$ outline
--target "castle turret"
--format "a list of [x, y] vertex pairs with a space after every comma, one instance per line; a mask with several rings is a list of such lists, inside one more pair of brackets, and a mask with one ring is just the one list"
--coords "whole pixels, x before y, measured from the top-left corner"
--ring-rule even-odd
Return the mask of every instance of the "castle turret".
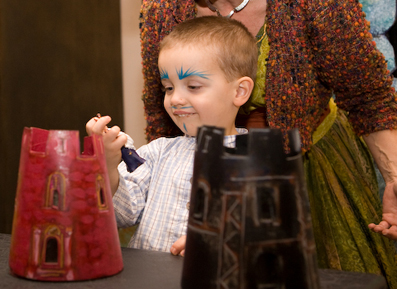
[[9, 264], [12, 272], [17, 275], [31, 279], [53, 281], [85, 280], [114, 275], [122, 270], [123, 264], [112, 203], [110, 187], [105, 160], [102, 137], [95, 135], [85, 138], [84, 153], [80, 154], [79, 136], [77, 131], [44, 130], [36, 128], [25, 128], [22, 141], [17, 192], [11, 240]]
[[288, 141], [289, 153], [285, 154], [282, 133], [275, 129], [252, 129], [249, 134], [236, 136], [236, 148], [223, 148], [223, 130], [215, 127], [201, 127], [197, 136], [197, 147], [195, 155], [193, 179], [186, 248], [182, 280], [182, 289], [208, 288], [283, 288], [288, 289], [297, 288], [314, 289], [319, 288], [316, 265], [315, 246], [311, 228], [311, 222], [308, 199], [304, 180], [300, 140], [297, 129], [290, 131]]

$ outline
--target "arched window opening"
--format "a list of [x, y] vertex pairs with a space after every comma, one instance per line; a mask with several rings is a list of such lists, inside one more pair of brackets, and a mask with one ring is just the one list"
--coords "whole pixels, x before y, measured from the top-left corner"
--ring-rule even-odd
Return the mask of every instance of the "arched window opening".
[[96, 189], [98, 202], [98, 206], [100, 210], [104, 210], [108, 209], [107, 202], [106, 193], [106, 189], [105, 182], [102, 176], [100, 175], [98, 175], [96, 179]]
[[203, 220], [204, 215], [205, 197], [205, 192], [202, 188], [198, 188], [198, 189], [196, 192], [195, 203], [194, 208], [193, 215], [195, 219], [202, 222]]
[[195, 221], [200, 222], [205, 222], [206, 220], [206, 216], [208, 208], [209, 189], [209, 185], [205, 182], [203, 181], [199, 181], [198, 183], [198, 187], [195, 193], [193, 206], [193, 217]]
[[255, 268], [254, 271], [255, 271], [254, 275], [255, 285], [251, 288], [264, 289], [279, 289], [283, 288], [282, 275], [281, 276], [282, 268], [282, 263], [280, 257], [272, 253], [264, 253], [257, 257]]
[[278, 225], [280, 224], [279, 191], [278, 187], [263, 186], [259, 186], [256, 188], [257, 198], [257, 209], [259, 222], [267, 224]]
[[62, 173], [58, 172], [57, 172], [50, 175], [48, 181], [47, 190], [46, 203], [46, 207], [51, 208], [57, 210], [64, 210], [65, 187], [65, 179]]
[[104, 192], [102, 188], [101, 187], [99, 192], [100, 198], [100, 202], [101, 206], [105, 206], [105, 199]]
[[45, 263], [53, 263], [57, 264], [58, 262], [58, 242], [56, 238], [50, 237], [51, 238], [47, 238], [46, 244], [45, 259]]
[[45, 230], [44, 234], [42, 238], [42, 248], [40, 251], [40, 267], [45, 270], [61, 269], [64, 265], [64, 234], [62, 233], [63, 229], [55, 225], [49, 225]]
[[57, 208], [59, 208], [59, 194], [58, 190], [55, 189], [53, 192], [53, 198], [52, 207]]

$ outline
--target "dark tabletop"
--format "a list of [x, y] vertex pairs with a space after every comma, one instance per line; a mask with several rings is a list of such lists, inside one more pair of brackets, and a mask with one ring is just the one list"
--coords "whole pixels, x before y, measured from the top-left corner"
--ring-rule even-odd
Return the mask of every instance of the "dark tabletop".
[[[122, 289], [126, 288], [143, 289], [175, 289], [180, 288], [180, 282], [183, 263], [183, 258], [174, 256], [169, 253], [122, 248], [124, 267], [122, 272], [113, 276], [89, 281], [57, 282], [44, 282], [28, 280], [11, 275], [8, 265], [8, 261], [10, 242], [10, 235], [4, 234], [0, 234], [0, 288], [16, 288], [21, 289], [40, 288], [75, 288], [93, 288], [97, 289], [106, 288], [113, 288]], [[321, 289], [387, 289], [386, 283], [383, 277], [371, 274], [358, 273], [330, 270], [319, 270]]]

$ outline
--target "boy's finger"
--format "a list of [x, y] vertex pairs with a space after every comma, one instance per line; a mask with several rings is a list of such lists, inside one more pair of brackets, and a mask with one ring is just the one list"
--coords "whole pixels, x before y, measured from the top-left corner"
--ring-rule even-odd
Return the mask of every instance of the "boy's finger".
[[86, 131], [89, 136], [93, 134], [93, 128], [97, 122], [98, 118], [96, 117], [92, 118], [86, 123]]
[[106, 131], [104, 133], [104, 141], [109, 142], [114, 142], [115, 140], [118, 136], [120, 132], [120, 128], [116, 126], [115, 126], [111, 128], [110, 129], [106, 127], [105, 126]]
[[94, 124], [92, 128], [92, 132], [96, 134], [103, 134], [107, 126], [107, 125], [111, 120], [112, 119], [108, 116], [103, 116], [105, 117], [97, 118], [97, 120], [95, 124]]
[[109, 136], [109, 141], [112, 143], [110, 144], [113, 148], [117, 148], [120, 149], [124, 146], [127, 141], [127, 137], [124, 135], [120, 135], [113, 133], [115, 132], [109, 131], [108, 132], [104, 138], [106, 137], [106, 140]]
[[112, 134], [116, 134], [116, 137], [120, 132], [121, 131], [120, 127], [116, 126], [112, 126], [114, 127], [109, 128], [107, 132], [111, 132]]
[[119, 134], [116, 139], [115, 142], [116, 143], [118, 144], [116, 145], [120, 145], [120, 147], [124, 146], [127, 142], [127, 136], [124, 134]]
[[186, 235], [181, 237], [171, 246], [170, 250], [173, 255], [177, 255], [184, 251], [186, 243]]

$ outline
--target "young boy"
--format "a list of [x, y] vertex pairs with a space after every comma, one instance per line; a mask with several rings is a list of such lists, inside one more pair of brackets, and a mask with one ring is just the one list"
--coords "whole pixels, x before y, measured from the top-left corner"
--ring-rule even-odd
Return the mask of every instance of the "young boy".
[[152, 250], [167, 251], [183, 255], [184, 251], [184, 235], [186, 235], [193, 168], [194, 152], [196, 142], [195, 137], [198, 128], [203, 125], [210, 125], [225, 128], [224, 146], [234, 146], [235, 135], [248, 132], [244, 129], [236, 129], [235, 120], [238, 110], [249, 98], [254, 85], [258, 53], [255, 39], [240, 22], [220, 17], [201, 17], [181, 23], [161, 42], [158, 64], [161, 80], [165, 91], [164, 106], [170, 117], [185, 135], [174, 138], [159, 138], [138, 149], [137, 153], [147, 161], [131, 173], [127, 172], [125, 164], [120, 162], [121, 158], [120, 148], [126, 143], [128, 137], [120, 132], [118, 126], [107, 129], [106, 125], [111, 121], [110, 117], [92, 118], [86, 126], [89, 135], [94, 133], [102, 134], [104, 143], [117, 223], [120, 228], [140, 224], [130, 242], [129, 247]]

